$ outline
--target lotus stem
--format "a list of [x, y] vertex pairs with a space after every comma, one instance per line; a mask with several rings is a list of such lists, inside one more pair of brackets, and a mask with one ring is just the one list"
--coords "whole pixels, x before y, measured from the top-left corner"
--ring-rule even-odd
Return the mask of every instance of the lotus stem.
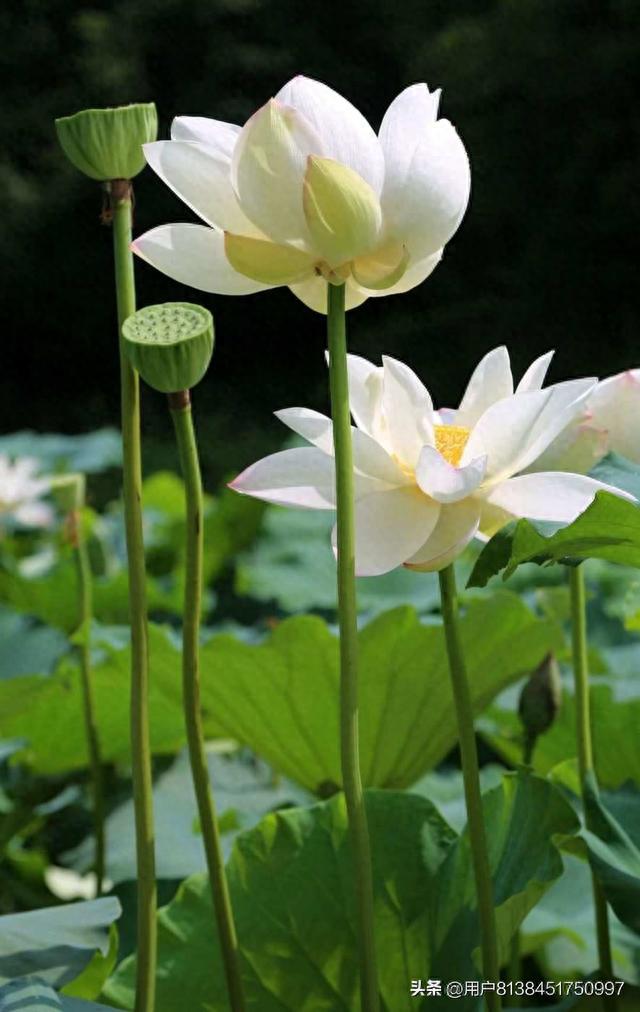
[[[594, 766], [591, 724], [585, 586], [582, 565], [568, 567], [571, 605], [572, 651], [575, 693], [577, 750], [579, 774], [587, 829], [592, 829], [588, 808], [584, 803], [586, 780], [591, 777], [593, 783], [597, 783]], [[600, 979], [607, 981], [614, 980], [607, 901], [601, 885], [592, 870], [592, 884]], [[615, 995], [602, 996], [603, 1007], [611, 1012], [616, 1012], [617, 1004]]]
[[331, 403], [335, 457], [337, 520], [338, 612], [340, 636], [340, 716], [342, 773], [353, 861], [357, 914], [357, 927], [360, 973], [360, 1000], [362, 1012], [380, 1012], [375, 949], [372, 865], [367, 818], [359, 762], [358, 699], [358, 647], [355, 575], [355, 530], [352, 445], [347, 366], [345, 315], [345, 287], [329, 283], [328, 288], [328, 314], [327, 318]]
[[183, 391], [168, 397], [176, 435], [182, 473], [185, 484], [186, 524], [186, 564], [182, 661], [183, 683], [183, 701], [190, 762], [200, 821], [230, 1003], [233, 1012], [244, 1012], [245, 1004], [240, 970], [239, 951], [214, 801], [210, 785], [201, 714], [199, 648], [203, 569], [203, 498], [201, 476], [189, 391]]
[[123, 455], [123, 493], [128, 567], [131, 643], [131, 750], [137, 861], [137, 947], [135, 1012], [154, 1012], [157, 947], [155, 859], [151, 754], [149, 732], [148, 692], [149, 688], [147, 615], [142, 513], [139, 381], [126, 355], [121, 329], [122, 324], [135, 310], [135, 292], [133, 258], [130, 250], [132, 221], [132, 190], [130, 181], [119, 179], [110, 182], [110, 202], [112, 215], [115, 271], [119, 332]]
[[69, 513], [68, 519], [71, 542], [73, 546], [76, 562], [79, 612], [78, 616], [81, 638], [79, 649], [83, 712], [91, 778], [95, 847], [94, 870], [96, 877], [96, 896], [100, 897], [103, 891], [105, 870], [105, 823], [103, 781], [103, 771], [93, 688], [91, 654], [92, 588], [91, 572], [80, 510], [76, 508]]
[[[480, 927], [483, 974], [485, 982], [497, 984], [500, 979], [500, 965], [492, 883], [481, 797], [478, 759], [472, 706], [458, 620], [458, 603], [454, 568], [452, 564], [439, 572], [444, 629], [458, 730], [469, 833], [476, 889]], [[494, 991], [485, 995], [488, 1012], [500, 1012], [502, 1005], [500, 997]]]

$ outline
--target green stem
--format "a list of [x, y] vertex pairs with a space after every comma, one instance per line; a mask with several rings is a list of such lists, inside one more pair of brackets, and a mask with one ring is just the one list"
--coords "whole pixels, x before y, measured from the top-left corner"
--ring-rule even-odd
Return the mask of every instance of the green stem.
[[105, 867], [105, 825], [102, 762], [93, 689], [91, 657], [92, 586], [91, 573], [86, 542], [83, 530], [83, 519], [80, 510], [74, 510], [69, 516], [75, 552], [78, 584], [79, 622], [82, 638], [79, 650], [84, 719], [92, 787], [95, 845], [94, 869], [96, 877], [96, 894], [99, 898], [103, 891]]
[[186, 508], [186, 563], [182, 662], [183, 676], [183, 701], [192, 776], [196, 795], [214, 908], [216, 917], [231, 1008], [235, 1012], [244, 1012], [245, 1006], [241, 979], [238, 944], [225, 870], [214, 800], [211, 792], [201, 715], [200, 696], [199, 647], [203, 564], [202, 485], [196, 440], [188, 390], [168, 396], [175, 430], [185, 488]]
[[131, 184], [125, 180], [113, 180], [110, 184], [119, 333], [123, 454], [123, 491], [128, 567], [132, 662], [131, 667], [131, 746], [137, 865], [137, 944], [135, 1012], [154, 1012], [157, 944], [156, 916], [157, 892], [156, 888], [151, 754], [149, 735], [148, 693], [149, 687], [147, 618], [144, 550], [142, 519], [139, 378], [128, 361], [120, 326], [135, 310], [135, 294], [133, 260], [131, 250]]
[[[586, 778], [595, 778], [591, 727], [586, 612], [586, 595], [582, 566], [568, 567], [571, 603], [573, 669], [574, 673], [578, 762], [586, 827], [592, 829], [589, 813], [584, 801], [584, 791]], [[600, 884], [592, 872], [592, 883], [600, 977], [606, 981], [614, 980], [614, 975], [609, 929], [607, 901]], [[616, 996], [603, 996], [603, 1007], [615, 1012], [617, 1005]]]
[[374, 929], [373, 881], [368, 825], [359, 764], [358, 701], [358, 651], [355, 576], [355, 528], [352, 447], [347, 365], [345, 319], [345, 286], [328, 284], [328, 338], [331, 400], [336, 471], [338, 602], [340, 638], [340, 685], [342, 773], [352, 849], [357, 910], [361, 1006], [362, 1012], [378, 1012], [379, 1006]]
[[[444, 628], [458, 729], [470, 841], [476, 888], [480, 926], [484, 981], [496, 983], [500, 980], [500, 965], [493, 897], [493, 891], [482, 806], [473, 712], [464, 657], [458, 623], [458, 604], [454, 569], [452, 564], [439, 572]], [[500, 1012], [502, 1005], [500, 997], [493, 992], [486, 995], [488, 1012]]]

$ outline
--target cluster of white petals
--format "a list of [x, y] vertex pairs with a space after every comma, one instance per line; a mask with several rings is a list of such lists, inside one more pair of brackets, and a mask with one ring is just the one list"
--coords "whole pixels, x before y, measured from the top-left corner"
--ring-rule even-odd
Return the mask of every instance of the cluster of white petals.
[[[356, 534], [356, 570], [359, 576], [378, 575], [403, 565], [420, 570], [439, 570], [451, 563], [474, 537], [487, 538], [515, 517], [569, 523], [585, 510], [599, 490], [627, 495], [583, 474], [540, 469], [546, 450], [582, 416], [585, 402], [597, 388], [595, 379], [577, 379], [542, 388], [552, 353], [542, 356], [529, 367], [515, 389], [507, 349], [502, 346], [487, 354], [474, 371], [458, 408], [435, 410], [429, 392], [410, 367], [386, 356], [380, 368], [357, 356], [348, 356], [354, 461]], [[278, 418], [312, 445], [276, 453], [251, 465], [230, 486], [238, 491], [276, 504], [332, 511], [336, 506], [332, 424], [328, 417], [301, 407], [276, 412]]]
[[48, 526], [53, 522], [54, 514], [50, 505], [40, 500], [50, 489], [50, 481], [46, 478], [37, 477], [38, 463], [35, 459], [27, 457], [17, 459], [13, 462], [5, 455], [0, 455], [0, 523], [7, 518], [26, 526]]
[[369, 297], [406, 292], [422, 282], [438, 264], [444, 246], [457, 229], [468, 203], [471, 173], [465, 148], [449, 120], [438, 119], [439, 91], [431, 92], [424, 83], [408, 87], [390, 104], [377, 135], [359, 111], [344, 98], [324, 84], [301, 76], [292, 79], [242, 127], [204, 117], [179, 117], [172, 123], [171, 140], [143, 146], [149, 165], [206, 224], [173, 224], [160, 226], [137, 238], [132, 247], [139, 256], [177, 281], [207, 292], [239, 296], [286, 284], [308, 307], [326, 312], [326, 282], [346, 283], [346, 308], [357, 306]]

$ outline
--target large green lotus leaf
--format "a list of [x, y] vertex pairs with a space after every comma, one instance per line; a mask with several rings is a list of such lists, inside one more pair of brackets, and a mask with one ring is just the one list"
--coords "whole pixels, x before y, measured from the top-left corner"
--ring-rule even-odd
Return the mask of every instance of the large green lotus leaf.
[[0, 608], [0, 679], [38, 673], [45, 673], [53, 669], [56, 663], [68, 649], [68, 642], [63, 633], [58, 629], [36, 624], [28, 618], [7, 609]]
[[490, 578], [501, 572], [506, 580], [521, 564], [533, 562], [541, 565], [556, 562], [598, 558], [628, 566], [640, 567], [640, 506], [607, 492], [599, 492], [590, 506], [571, 524], [557, 530], [557, 525], [535, 523], [525, 520], [514, 521], [497, 533], [484, 548], [476, 562], [468, 582], [469, 586], [484, 587]]
[[[279, 807], [303, 804], [312, 799], [300, 787], [282, 778], [275, 778], [266, 765], [249, 756], [225, 755], [209, 752], [208, 764], [219, 820], [225, 857], [229, 856], [232, 844], [239, 831], [252, 827], [268, 812]], [[159, 879], [182, 880], [195, 872], [206, 870], [206, 863], [188, 757], [185, 750], [169, 769], [158, 777], [154, 785], [154, 814], [156, 853], [156, 874]], [[134, 817], [133, 800], [128, 800], [109, 814], [106, 824], [107, 877], [115, 883], [134, 880], [136, 876]], [[75, 851], [64, 855], [64, 861], [82, 873], [90, 871], [94, 860], [93, 836], [89, 836]]]
[[105, 956], [109, 948], [109, 927], [121, 914], [120, 904], [116, 898], [105, 898], [97, 900], [53, 907], [0, 917], [0, 985], [18, 978], [34, 975], [53, 987], [61, 987], [75, 978], [91, 960], [97, 949]]
[[[322, 620], [311, 616], [290, 618], [278, 625], [268, 641], [255, 647], [228, 636], [215, 637], [202, 650], [203, 706], [223, 735], [247, 744], [287, 776], [315, 793], [325, 795], [340, 785], [338, 641]], [[363, 780], [366, 786], [407, 787], [440, 761], [455, 744], [457, 735], [442, 624], [423, 625], [412, 608], [397, 608], [374, 619], [360, 632], [360, 749]], [[559, 629], [553, 622], [537, 619], [516, 595], [503, 591], [472, 603], [460, 622], [475, 712], [479, 713], [503, 687], [535, 667], [548, 651], [559, 645]]]
[[625, 793], [625, 803], [617, 806], [617, 817], [609, 809], [604, 799], [599, 794], [594, 777], [589, 775], [584, 795], [589, 830], [583, 830], [582, 836], [586, 843], [590, 864], [604, 891], [608, 901], [619, 919], [640, 936], [640, 837], [637, 811], [640, 806], [640, 795], [637, 791], [632, 794], [628, 787]]
[[59, 1009], [63, 1012], [109, 1012], [108, 1007], [94, 1002], [66, 996], [58, 993], [40, 978], [32, 977], [11, 981], [0, 988], [0, 1012], [54, 1012]]
[[[563, 854], [564, 872], [526, 917], [521, 928], [521, 952], [523, 956], [534, 954], [546, 980], [567, 980], [588, 975], [598, 963], [598, 956], [590, 869], [587, 862], [571, 854]], [[614, 967], [617, 976], [633, 984], [640, 984], [640, 940], [610, 911], [609, 917]]]
[[[592, 729], [596, 770], [600, 784], [610, 788], [617, 788], [629, 779], [640, 785], [640, 750], [638, 746], [638, 728], [640, 724], [640, 682], [637, 677], [637, 669], [631, 669], [634, 677], [626, 677], [623, 669], [607, 677], [593, 677], [591, 687]], [[522, 740], [522, 728], [517, 711], [519, 690], [511, 688], [506, 690], [480, 718], [478, 724], [480, 731], [498, 754], [509, 763], [516, 764], [523, 761]], [[532, 760], [535, 771], [545, 775], [555, 766], [576, 756], [576, 719], [572, 680], [563, 680], [563, 695], [561, 707], [550, 730], [537, 739]], [[617, 666], [620, 651], [604, 651], [603, 656]]]
[[[331, 529], [335, 521], [334, 514], [322, 511], [296, 510], [270, 506], [266, 512], [260, 537], [252, 548], [240, 560], [237, 570], [237, 592], [264, 602], [272, 602], [275, 607], [289, 613], [318, 610], [335, 614], [337, 596], [335, 559], [330, 548]], [[403, 604], [410, 604], [423, 613], [433, 610], [440, 603], [437, 574], [415, 573], [401, 567], [380, 577], [359, 579], [357, 583], [357, 602], [361, 613], [376, 613]], [[470, 551], [458, 565], [462, 579], [470, 572], [470, 561], [477, 553]]]
[[[358, 1009], [351, 857], [343, 795], [311, 808], [278, 812], [265, 818], [257, 828], [239, 836], [227, 869], [242, 953], [242, 970], [249, 1004], [263, 1012], [313, 1010], [317, 1012], [354, 1012]], [[449, 999], [411, 998], [410, 983], [413, 978], [478, 979], [473, 954], [480, 943], [466, 833], [458, 839], [431, 803], [415, 794], [375, 791], [366, 795], [373, 851], [376, 934], [381, 989], [385, 1010], [444, 1009]], [[512, 775], [484, 798], [502, 940], [563, 868], [553, 838], [575, 830], [576, 818], [555, 787], [530, 775]], [[193, 1012], [228, 1012], [219, 953], [215, 941], [207, 880], [199, 875], [188, 879], [159, 917], [158, 1012], [171, 1012], [184, 1007]], [[122, 1008], [133, 1007], [134, 960], [126, 960], [106, 986], [105, 997]], [[477, 999], [459, 1001], [460, 1012], [477, 1012]]]
[[26, 456], [37, 458], [41, 463], [41, 471], [48, 472], [64, 470], [91, 473], [99, 472], [111, 467], [119, 467], [121, 462], [121, 435], [115, 428], [104, 428], [80, 435], [42, 434], [31, 431], [22, 431], [0, 437], [0, 453], [13, 457]]

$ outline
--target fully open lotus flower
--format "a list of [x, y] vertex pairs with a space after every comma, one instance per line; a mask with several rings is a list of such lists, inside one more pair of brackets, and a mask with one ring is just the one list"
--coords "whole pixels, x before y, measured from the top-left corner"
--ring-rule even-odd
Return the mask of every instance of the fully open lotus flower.
[[368, 297], [405, 292], [422, 282], [434, 269], [463, 216], [469, 198], [470, 174], [466, 150], [449, 120], [437, 119], [440, 91], [430, 92], [424, 83], [406, 88], [387, 108], [378, 136], [355, 107], [325, 84], [300, 76], [290, 81], [242, 126], [200, 117], [179, 117], [172, 123], [172, 140], [143, 146], [148, 163], [182, 200], [208, 224], [165, 224], [146, 233], [133, 243], [134, 252], [175, 280], [212, 293], [242, 295], [286, 284], [309, 307], [326, 312], [326, 281], [346, 284], [346, 308], [357, 306]]
[[[594, 388], [594, 379], [578, 379], [541, 389], [551, 355], [538, 359], [527, 371], [515, 393], [505, 350], [500, 348], [479, 363], [457, 412], [435, 412], [428, 391], [409, 366], [386, 356], [380, 368], [357, 356], [349, 356], [350, 405], [355, 425], [353, 432], [356, 532], [356, 570], [359, 576], [382, 574], [403, 564], [417, 570], [439, 570], [452, 563], [474, 536], [488, 537], [510, 520], [519, 517], [547, 521], [570, 522], [590, 504], [599, 489], [630, 497], [585, 475], [559, 472], [523, 473], [580, 413], [585, 399]], [[317, 412], [300, 407], [276, 412], [278, 418], [313, 445], [273, 454], [246, 469], [231, 485], [236, 491], [282, 505], [331, 510], [336, 508], [332, 421]]]
[[50, 490], [50, 479], [37, 477], [38, 463], [35, 459], [26, 457], [17, 459], [12, 463], [6, 455], [0, 455], [0, 523], [7, 518], [27, 526], [49, 526], [54, 520], [53, 510], [48, 504], [41, 501], [41, 497]]

